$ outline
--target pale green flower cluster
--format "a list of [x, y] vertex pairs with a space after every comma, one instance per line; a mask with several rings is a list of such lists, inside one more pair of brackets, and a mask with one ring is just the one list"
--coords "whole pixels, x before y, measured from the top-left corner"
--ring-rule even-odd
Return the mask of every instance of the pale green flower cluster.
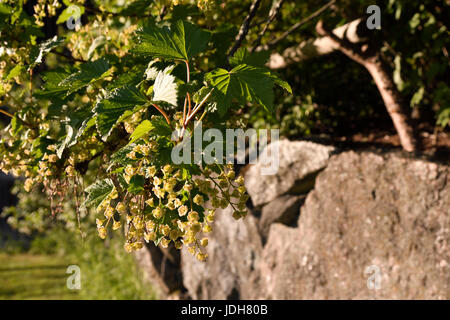
[[145, 143], [136, 145], [132, 149], [126, 156], [130, 163], [123, 167], [123, 178], [128, 186], [138, 180], [142, 181], [138, 192], [119, 191], [115, 189], [99, 207], [105, 218], [97, 219], [98, 234], [102, 238], [106, 238], [109, 226], [115, 231], [121, 227], [121, 219], [125, 222], [126, 238], [125, 249], [130, 252], [143, 248], [145, 243], [151, 242], [166, 249], [172, 243], [178, 250], [186, 245], [188, 251], [201, 261], [207, 258], [206, 248], [208, 241], [206, 234], [211, 232], [217, 208], [225, 208], [230, 205], [233, 207], [233, 217], [238, 219], [247, 215], [246, 206], [247, 197], [242, 176], [235, 178], [235, 173], [231, 165], [213, 165], [198, 169], [202, 174], [193, 178], [186, 169], [169, 164], [158, 166], [154, 164], [155, 155], [160, 152], [158, 143], [148, 138]]

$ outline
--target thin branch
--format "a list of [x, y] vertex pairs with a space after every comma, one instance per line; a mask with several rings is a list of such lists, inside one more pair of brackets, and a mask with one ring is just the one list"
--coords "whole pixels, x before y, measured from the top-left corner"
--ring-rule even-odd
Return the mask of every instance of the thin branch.
[[190, 72], [189, 61], [187, 60], [183, 61], [185, 62], [187, 73], [187, 82], [190, 82]]
[[250, 6], [250, 10], [248, 14], [244, 20], [242, 25], [241, 26], [238, 34], [235, 40], [235, 43], [231, 50], [230, 50], [228, 54], [228, 58], [232, 57], [237, 50], [238, 50], [249, 31], [250, 21], [254, 18], [259, 7], [261, 2], [261, 0], [254, 0]]
[[343, 52], [345, 54], [349, 57], [362, 65], [366, 64], [366, 60], [363, 55], [360, 51], [358, 47], [357, 47], [345, 38], [340, 38], [335, 34], [334, 34], [332, 30], [329, 30], [325, 28], [322, 20], [318, 20], [320, 21], [316, 24], [316, 30], [319, 35], [326, 37], [331, 41], [337, 46], [339, 51]]
[[13, 117], [15, 116], [10, 113], [1, 109], [0, 108], [0, 113], [1, 113], [11, 118], [15, 118]]
[[30, 93], [30, 98], [32, 101], [33, 91], [33, 70], [32, 67], [29, 71], [30, 79], [29, 89]]
[[279, 37], [269, 42], [268, 45], [269, 47], [273, 46], [277, 44], [281, 41], [283, 40], [293, 32], [303, 25], [307, 23], [320, 15], [333, 5], [335, 4], [336, 0], [332, 0], [326, 4], [313, 13], [309, 16], [303, 19], [294, 25], [286, 31]]
[[[31, 125], [27, 122], [23, 120], [18, 117], [17, 116], [17, 120], [21, 122], [24, 125], [31, 129], [33, 129], [33, 126]], [[14, 114], [12, 114], [4, 110], [0, 109], [0, 113], [1, 113], [11, 118], [11, 119], [14, 118]], [[12, 97], [11, 94], [10, 97]]]
[[[187, 75], [187, 83], [191, 82], [190, 81], [190, 72], [189, 61], [187, 60], [185, 60]], [[188, 106], [188, 110], [187, 115], [188, 117], [191, 112], [191, 100], [189, 92], [187, 92]]]
[[193, 117], [202, 106], [208, 99], [212, 93], [214, 89], [212, 89], [203, 99], [194, 109], [192, 112], [192, 113], [187, 119], [185, 125], [187, 125], [187, 124]]
[[76, 58], [70, 55], [70, 56], [63, 53], [61, 53], [56, 51], [52, 51], [50, 52], [56, 55], [58, 55], [67, 59], [71, 60], [75, 62], [87, 62], [86, 60], [82, 59]]
[[189, 116], [191, 112], [191, 100], [189, 92], [187, 93], [188, 103], [188, 111], [187, 115]]
[[[189, 115], [191, 111], [191, 102], [189, 92], [187, 92], [186, 95], [184, 103], [183, 112], [183, 129], [184, 131], [185, 127], [186, 120]], [[190, 79], [190, 71], [189, 62], [188, 60], [184, 60], [186, 67], [186, 79], [187, 77], [186, 83], [189, 83]], [[189, 107], [187, 111], [187, 103], [189, 103]]]
[[170, 127], [171, 125], [170, 120], [166, 113], [158, 106], [156, 104], [152, 103], [152, 106], [156, 108], [164, 117], [166, 120], [166, 121], [169, 125]]
[[183, 123], [184, 125], [187, 116], [186, 114], [187, 100], [187, 96], [186, 96], [184, 101], [183, 116]]
[[[181, 132], [179, 141], [181, 141], [183, 139], [186, 128], [186, 127], [189, 122], [194, 116], [201, 107], [208, 99], [214, 90], [214, 87], [202, 100], [200, 103], [195, 105], [191, 115], [184, 121], [182, 130]], [[199, 120], [200, 122], [204, 118], [207, 112], [207, 109], [205, 109], [202, 115]]]
[[206, 108], [203, 113], [199, 119], [198, 122], [201, 122], [207, 113], [208, 110]]
[[259, 46], [262, 38], [267, 31], [269, 26], [275, 19], [281, 9], [282, 6], [285, 0], [278, 0], [277, 2], [273, 4], [272, 8], [270, 9], [268, 17], [266, 22], [263, 28], [259, 34], [258, 37], [254, 43], [253, 49], [250, 51], [254, 52]]

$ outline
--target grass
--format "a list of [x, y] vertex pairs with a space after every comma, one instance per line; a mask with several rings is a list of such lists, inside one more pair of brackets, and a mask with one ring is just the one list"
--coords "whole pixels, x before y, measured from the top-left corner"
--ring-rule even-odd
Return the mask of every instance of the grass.
[[[126, 253], [123, 247], [123, 236], [117, 234], [105, 240], [99, 239], [96, 229], [88, 230], [86, 239], [82, 241], [78, 233], [69, 232], [62, 229], [54, 229], [37, 237], [32, 241], [27, 253], [9, 253], [0, 251], [0, 300], [22, 299], [52, 299], [59, 300], [72, 299], [107, 300], [143, 300], [156, 299], [157, 295], [149, 283], [143, 279], [142, 271], [137, 266], [133, 255]], [[81, 290], [69, 290], [66, 285], [67, 279], [73, 274], [66, 274], [68, 265], [75, 265], [80, 268], [81, 284]]]
[[39, 299], [50, 300], [54, 299], [57, 300], [78, 299], [80, 294], [76, 291], [72, 291], [67, 288], [66, 284], [67, 278], [71, 275], [66, 274], [66, 269], [69, 264], [62, 258], [58, 256], [48, 255], [16, 254], [12, 255], [10, 254], [0, 253], [0, 300], [30, 300]]

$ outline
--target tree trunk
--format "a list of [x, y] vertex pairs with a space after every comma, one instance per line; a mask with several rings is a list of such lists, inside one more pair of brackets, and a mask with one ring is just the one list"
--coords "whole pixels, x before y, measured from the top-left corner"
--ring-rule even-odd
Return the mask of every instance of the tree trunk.
[[411, 123], [410, 113], [404, 107], [401, 97], [393, 80], [391, 74], [386, 66], [377, 54], [377, 56], [370, 59], [364, 63], [365, 68], [369, 71], [381, 95], [387, 110], [392, 120], [399, 137], [403, 149], [409, 152], [416, 152], [418, 142], [415, 135], [414, 129]]

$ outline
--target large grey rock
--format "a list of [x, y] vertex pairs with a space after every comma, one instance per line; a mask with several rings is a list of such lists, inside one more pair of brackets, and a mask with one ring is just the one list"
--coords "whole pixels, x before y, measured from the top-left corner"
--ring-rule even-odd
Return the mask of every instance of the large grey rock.
[[262, 208], [261, 215], [259, 222], [259, 229], [261, 234], [263, 238], [267, 238], [269, 231], [270, 227], [273, 223], [277, 222], [281, 223], [285, 225], [289, 225], [296, 224], [299, 215], [299, 211], [300, 207], [303, 203], [306, 197], [305, 195], [282, 195], [269, 203]]
[[248, 299], [256, 294], [252, 291], [257, 289], [257, 274], [254, 269], [262, 249], [261, 239], [258, 233], [256, 219], [250, 214], [242, 220], [237, 221], [233, 218], [231, 209], [216, 211], [216, 220], [213, 226], [213, 232], [208, 235], [209, 241], [207, 251], [209, 256], [206, 262], [200, 262], [183, 248], [181, 257], [184, 285], [193, 299]]
[[[313, 188], [316, 174], [325, 167], [331, 154], [335, 149], [332, 147], [305, 141], [298, 141], [280, 140], [268, 145], [263, 151], [257, 163], [250, 166], [245, 175], [245, 185], [254, 205], [258, 207], [265, 204], [286, 193], [295, 193], [293, 194], [305, 193]], [[261, 159], [268, 159], [274, 154], [278, 154], [279, 164], [276, 174], [271, 174], [265, 175], [264, 170], [268, 167]]]
[[[328, 166], [316, 177], [314, 190], [309, 193], [304, 204], [299, 211], [298, 227], [290, 227], [278, 222], [292, 224], [292, 216], [288, 219], [284, 216], [292, 198], [291, 191], [279, 195], [263, 207], [260, 220], [250, 213], [244, 220], [236, 221], [232, 218], [230, 209], [217, 212], [213, 231], [210, 235], [209, 258], [205, 263], [199, 262], [185, 251], [181, 251], [182, 282], [173, 281], [172, 286], [185, 287], [192, 299], [419, 299], [450, 298], [450, 166], [419, 159], [403, 158], [400, 154], [390, 153], [383, 154], [346, 152], [330, 158]], [[160, 253], [156, 252], [151, 262], [156, 273], [161, 272]], [[262, 241], [261, 231], [269, 227], [268, 241]], [[373, 284], [377, 285], [378, 278], [380, 289], [368, 288]], [[163, 279], [166, 286], [170, 277], [165, 274]]]
[[[331, 159], [327, 168], [318, 175], [314, 190], [309, 194], [301, 211], [298, 229], [276, 224], [271, 226], [269, 237], [258, 266], [261, 280], [258, 298], [291, 299], [450, 299], [450, 167], [423, 160], [404, 159], [394, 154], [380, 155], [365, 153], [346, 152]], [[379, 289], [369, 289], [367, 284], [375, 284], [379, 274]]]

